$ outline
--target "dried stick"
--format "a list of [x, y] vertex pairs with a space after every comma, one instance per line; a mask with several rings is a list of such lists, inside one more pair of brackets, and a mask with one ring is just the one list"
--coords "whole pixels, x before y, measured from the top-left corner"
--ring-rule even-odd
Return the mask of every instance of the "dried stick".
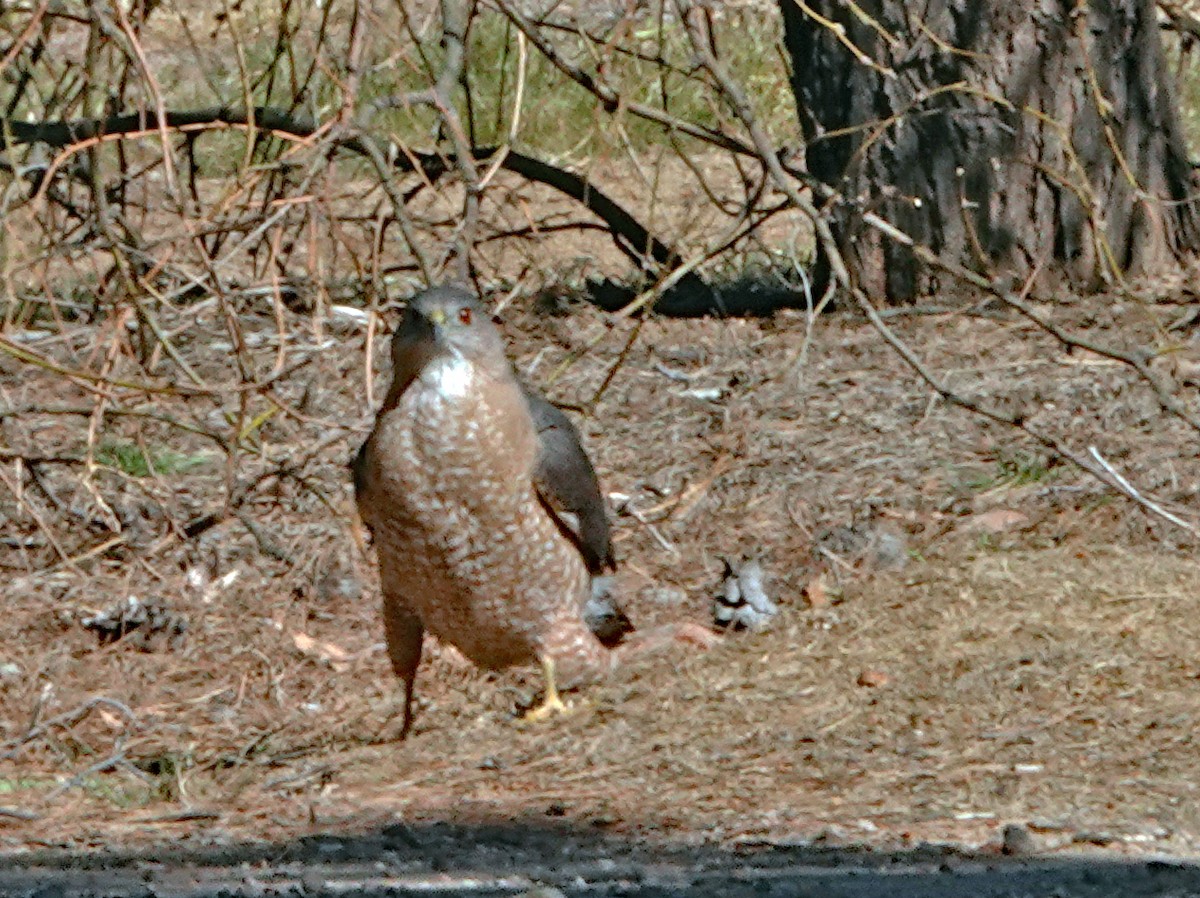
[[28, 744], [42, 736], [52, 729], [69, 729], [77, 725], [98, 707], [107, 707], [119, 713], [126, 719], [127, 729], [138, 727], [138, 719], [132, 710], [125, 704], [117, 700], [103, 696], [97, 696], [68, 711], [30, 727], [24, 735], [5, 744], [0, 760], [10, 760], [18, 756]]
[[1145, 497], [1121, 474], [1104, 458], [1095, 446], [1088, 446], [1089, 455], [1104, 469], [1118, 489], [1128, 497], [1156, 515], [1188, 531], [1194, 536], [1200, 537], [1200, 530], [1167, 510], [1157, 503]]
[[[638, 265], [648, 256], [659, 266], [672, 269], [682, 261], [678, 253], [655, 236], [627, 210], [585, 177], [528, 155], [496, 147], [469, 147], [467, 151], [470, 158], [485, 161], [502, 154], [498, 165], [513, 173], [548, 186], [575, 200], [602, 219], [611, 230], [618, 248]], [[436, 272], [418, 245], [405, 210], [406, 200], [393, 183], [392, 170], [423, 172], [434, 181], [444, 173], [448, 164], [458, 165], [459, 152], [445, 156], [403, 148], [403, 152], [390, 153], [365, 132], [346, 131], [333, 145], [362, 155], [372, 163], [381, 186], [392, 202], [393, 213], [426, 281], [432, 279]], [[158, 133], [158, 115], [148, 114], [144, 116], [115, 116], [110, 118], [34, 123], [6, 120], [0, 135], [0, 151], [8, 144], [43, 143], [54, 148], [83, 147], [94, 141], [133, 138]], [[275, 135], [297, 139], [314, 137], [321, 129], [314, 121], [270, 107], [259, 106], [250, 110], [219, 107], [164, 112], [165, 128], [191, 133], [231, 127], [257, 128]], [[269, 227], [269, 219], [257, 228], [259, 233]], [[179, 288], [186, 289], [199, 284], [194, 281]], [[248, 244], [254, 235], [250, 233], [241, 243]]]

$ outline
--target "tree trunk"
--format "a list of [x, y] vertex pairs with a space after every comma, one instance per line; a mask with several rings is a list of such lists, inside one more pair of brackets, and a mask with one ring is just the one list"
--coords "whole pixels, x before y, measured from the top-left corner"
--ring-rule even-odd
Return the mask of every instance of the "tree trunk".
[[[833, 209], [835, 235], [851, 273], [871, 296], [897, 303], [936, 291], [946, 277], [920, 263], [909, 250], [863, 223], [863, 212], [875, 212], [945, 258], [989, 276], [1010, 275], [1018, 284], [1037, 269], [1039, 287], [1092, 291], [1120, 277], [1175, 272], [1200, 249], [1200, 205], [1191, 197], [1196, 191], [1152, 0], [934, 0], [919, 4], [897, 0], [780, 0], [809, 172], [841, 194]], [[828, 264], [818, 259], [817, 281], [827, 278]]]

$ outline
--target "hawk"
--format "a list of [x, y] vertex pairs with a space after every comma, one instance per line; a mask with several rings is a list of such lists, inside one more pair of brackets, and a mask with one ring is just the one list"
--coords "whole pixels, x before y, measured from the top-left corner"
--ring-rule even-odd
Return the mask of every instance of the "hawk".
[[392, 667], [405, 686], [403, 736], [411, 726], [414, 685], [425, 631], [456, 648], [478, 666], [492, 670], [537, 661], [545, 677], [545, 700], [526, 716], [535, 720], [566, 709], [557, 687], [600, 679], [614, 667], [617, 655], [609, 650], [633, 627], [602, 589], [602, 574], [615, 568], [608, 518], [595, 473], [569, 418], [516, 376], [506, 354], [502, 336], [479, 301], [464, 289], [441, 285], [412, 299], [392, 340], [393, 379], [372, 431], [352, 464], [359, 515], [373, 533], [380, 569], [386, 639]]

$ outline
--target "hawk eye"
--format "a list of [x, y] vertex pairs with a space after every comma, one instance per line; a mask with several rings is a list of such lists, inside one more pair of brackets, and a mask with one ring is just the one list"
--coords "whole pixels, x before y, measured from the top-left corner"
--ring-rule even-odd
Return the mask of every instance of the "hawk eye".
[[471, 325], [473, 316], [472, 310], [468, 307], [461, 307], [458, 312], [458, 319], [462, 325]]

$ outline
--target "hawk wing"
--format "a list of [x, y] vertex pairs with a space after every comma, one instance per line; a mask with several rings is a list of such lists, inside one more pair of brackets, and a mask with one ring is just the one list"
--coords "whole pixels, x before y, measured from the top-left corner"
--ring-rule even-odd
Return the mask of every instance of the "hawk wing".
[[534, 478], [534, 484], [543, 505], [553, 516], [561, 529], [577, 547], [593, 579], [592, 593], [584, 612], [589, 627], [605, 645], [614, 645], [634, 627], [611, 595], [608, 579], [600, 575], [616, 568], [608, 516], [595, 472], [582, 446], [578, 432], [567, 416], [528, 385], [521, 384], [538, 437], [538, 455]]
[[581, 444], [578, 432], [567, 416], [530, 387], [522, 385], [538, 437], [539, 447], [534, 483], [541, 499], [576, 544], [589, 570], [594, 576], [615, 568], [608, 517], [595, 472]]

